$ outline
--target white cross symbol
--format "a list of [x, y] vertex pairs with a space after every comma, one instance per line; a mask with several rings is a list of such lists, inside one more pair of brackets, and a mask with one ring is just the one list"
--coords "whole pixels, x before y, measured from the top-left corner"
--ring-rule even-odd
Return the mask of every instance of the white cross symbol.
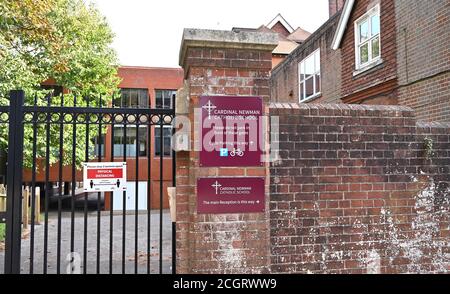
[[202, 107], [203, 108], [207, 110], [209, 118], [208, 116], [208, 120], [209, 119], [211, 118], [211, 114], [213, 110], [217, 108], [216, 106], [212, 104], [210, 100], [209, 100], [207, 104]]
[[218, 181], [216, 181], [212, 186], [214, 189], [215, 187], [216, 195], [218, 194], [218, 189], [223, 186], [221, 185], [220, 185]]

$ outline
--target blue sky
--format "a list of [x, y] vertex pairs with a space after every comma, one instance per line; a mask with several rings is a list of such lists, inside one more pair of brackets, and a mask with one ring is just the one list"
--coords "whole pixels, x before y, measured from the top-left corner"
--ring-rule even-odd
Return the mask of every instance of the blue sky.
[[274, 1], [262, 0], [228, 0], [224, 1], [208, 0], [190, 0], [186, 1], [174, 0], [89, 0], [95, 3], [98, 8], [107, 19], [116, 35], [113, 46], [118, 53], [121, 65], [164, 67], [178, 67], [178, 54], [183, 28], [196, 28], [229, 30], [233, 27], [256, 27], [269, 22], [280, 12], [294, 28], [301, 27], [311, 32], [315, 30], [328, 19], [328, 0], [278, 0]]

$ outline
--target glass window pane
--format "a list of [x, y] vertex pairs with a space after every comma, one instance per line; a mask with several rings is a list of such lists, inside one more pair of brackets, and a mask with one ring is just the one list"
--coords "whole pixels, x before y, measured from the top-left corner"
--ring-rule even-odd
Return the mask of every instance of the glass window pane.
[[305, 63], [302, 61], [299, 66], [300, 76], [300, 81], [303, 81], [305, 78], [305, 71], [304, 69]]
[[176, 91], [172, 91], [170, 97], [170, 108], [173, 108], [173, 104], [175, 100], [176, 102]]
[[321, 92], [321, 77], [320, 73], [315, 76], [315, 80], [316, 94]]
[[[171, 155], [171, 150], [172, 152], [171, 146], [172, 128], [168, 127], [169, 128], [163, 128], [163, 156], [166, 157], [170, 157]], [[161, 154], [161, 150], [160, 146], [161, 142], [160, 135], [160, 127], [155, 127], [155, 141], [154, 139], [155, 145], [155, 149], [154, 147], [155, 152], [155, 156], [160, 156]]]
[[122, 97], [122, 104], [121, 106], [125, 108], [129, 107], [130, 103], [129, 105], [130, 99], [130, 95], [129, 91], [126, 91], [125, 94], [126, 95]]
[[168, 127], [170, 128], [164, 128], [164, 155], [169, 157], [170, 155], [171, 157], [171, 142], [172, 132], [172, 128]]
[[163, 91], [162, 96], [162, 108], [166, 108], [166, 103], [167, 91]]
[[136, 89], [124, 88], [122, 89], [121, 90], [121, 95], [120, 102], [118, 98], [114, 104], [114, 105], [118, 107], [122, 107], [127, 108], [127, 107], [136, 108], [140, 106], [141, 107], [148, 107], [148, 90], [146, 89]]
[[138, 102], [138, 92], [137, 90], [134, 90], [130, 91], [130, 101], [129, 105], [131, 108], [135, 108], [139, 105]]
[[156, 146], [155, 147], [155, 156], [159, 156], [158, 157], [161, 155], [160, 150], [160, 139], [158, 138], [155, 142]]
[[171, 128], [169, 128], [165, 127], [163, 131], [164, 138], [165, 137], [170, 137], [171, 135]]
[[304, 100], [305, 98], [304, 94], [305, 96], [304, 86], [304, 82], [303, 82], [301, 83], [300, 84], [300, 88], [299, 86], [300, 90], [300, 96], [299, 94], [300, 100]]
[[147, 108], [149, 103], [148, 94], [148, 90], [147, 90], [144, 89], [139, 91], [139, 106], [142, 107]]
[[160, 156], [161, 153], [159, 152], [161, 151], [160, 144], [160, 127], [155, 127], [154, 130], [154, 144], [155, 144], [154, 148], [155, 152], [155, 156]]
[[380, 16], [378, 14], [371, 17], [371, 35], [374, 36], [380, 33]]
[[157, 90], [155, 93], [155, 107], [158, 108], [170, 109], [172, 106], [172, 102], [174, 98], [176, 95], [176, 91], [170, 90]]
[[155, 156], [160, 156], [160, 139], [159, 137], [155, 137], [155, 146], [154, 148], [155, 152]]
[[122, 89], [121, 92], [121, 101], [119, 105], [117, 106], [122, 107], [127, 107], [129, 103], [128, 102], [130, 98], [130, 94], [129, 89]]
[[164, 147], [163, 145], [164, 151], [164, 156], [168, 157], [171, 156], [171, 139], [170, 137], [168, 138], [164, 138]]
[[124, 133], [124, 129], [121, 127], [114, 127], [114, 136], [113, 140], [114, 148], [114, 155], [115, 157], [119, 157], [123, 156], [123, 152], [124, 148], [123, 147]]
[[379, 57], [380, 55], [380, 46], [379, 37], [378, 37], [372, 40], [372, 57], [373, 59]]
[[162, 97], [163, 95], [162, 91], [158, 90], [156, 92], [155, 103], [156, 108], [162, 108], [163, 106], [163, 101]]
[[367, 62], [368, 62], [369, 57], [368, 56], [368, 43], [364, 44], [364, 45], [360, 47], [360, 63], [363, 64]]
[[361, 43], [365, 41], [369, 38], [369, 30], [368, 19], [360, 24], [359, 25], [359, 32], [360, 36], [359, 41]]
[[114, 127], [114, 140], [113, 138], [114, 144], [118, 144], [122, 143], [123, 135], [123, 128], [121, 127]]
[[171, 100], [169, 98], [165, 98], [164, 101], [164, 108], [169, 109], [171, 108]]
[[314, 78], [310, 78], [305, 81], [305, 98], [307, 98], [314, 95]]
[[139, 128], [139, 156], [146, 156], [147, 154], [147, 127], [143, 127]]
[[315, 66], [314, 61], [315, 63], [314, 56], [313, 54], [312, 56], [308, 57], [305, 61], [305, 73], [306, 77], [304, 78], [307, 78], [314, 74], [315, 72]]
[[165, 91], [164, 99], [163, 104], [164, 102], [164, 108], [169, 109], [171, 106], [171, 97], [172, 91]]
[[318, 50], [315, 54], [315, 71], [316, 73], [320, 72], [320, 50]]
[[300, 72], [300, 81], [304, 81], [305, 77], [306, 79], [305, 70], [305, 63], [302, 61], [299, 66]]
[[128, 128], [127, 131], [126, 144], [127, 144], [126, 147], [127, 156], [136, 156], [136, 133], [136, 128], [134, 127], [132, 128]]

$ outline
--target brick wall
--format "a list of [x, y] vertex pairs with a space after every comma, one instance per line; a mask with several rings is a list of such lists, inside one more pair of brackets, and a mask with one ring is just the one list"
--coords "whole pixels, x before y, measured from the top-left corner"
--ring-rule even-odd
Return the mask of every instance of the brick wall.
[[273, 31], [285, 37], [289, 36], [290, 34], [290, 33], [286, 27], [280, 22], [278, 22], [270, 29]]
[[446, 122], [450, 122], [450, 71], [437, 76], [399, 88], [399, 103], [410, 107], [414, 108], [417, 118], [424, 121]]
[[[301, 104], [279, 104], [270, 109], [270, 113], [280, 117], [280, 161], [271, 165], [270, 237], [271, 247], [271, 271], [278, 273], [450, 273], [450, 124], [432, 124], [416, 123], [412, 110], [406, 107], [380, 106]], [[424, 138], [434, 139], [432, 159], [425, 158]]]
[[340, 14], [336, 14], [287, 57], [283, 62], [273, 69], [270, 80], [271, 92], [271, 102], [299, 102], [298, 71], [298, 64], [305, 58], [320, 47], [321, 53], [322, 94], [322, 95], [314, 100], [314, 102], [331, 103], [338, 103], [341, 96], [341, 50], [335, 51], [331, 49], [331, 44], [339, 19]]
[[330, 18], [332, 16], [342, 9], [344, 5], [345, 1], [346, 0], [329, 0], [329, 14]]
[[269, 100], [269, 83], [270, 71], [272, 63], [272, 52], [226, 49], [213, 49], [189, 48], [187, 54], [187, 63], [189, 66], [189, 72], [188, 81], [190, 86], [193, 105], [195, 105], [199, 96], [205, 95], [262, 96], [267, 103]]
[[400, 104], [412, 107], [416, 110], [418, 119], [430, 121], [450, 121], [450, 49], [449, 27], [450, 19], [450, 1], [420, 1], [396, 0], [395, 10], [397, 19], [398, 77], [400, 86], [399, 99]]
[[[269, 259], [268, 213], [252, 214], [201, 215], [197, 214], [197, 199], [196, 182], [198, 178], [207, 177], [242, 177], [246, 176], [255, 177], [268, 177], [268, 167], [248, 168], [199, 168], [199, 151], [177, 152], [177, 272], [182, 273], [261, 273], [267, 271]], [[261, 96], [265, 102], [269, 102], [269, 79], [272, 62], [272, 51], [278, 43], [277, 35], [273, 34], [273, 45], [267, 46], [267, 50], [261, 50], [249, 48], [243, 49], [236, 48], [244, 45], [220, 41], [224, 48], [209, 48], [209, 46], [218, 47], [217, 43], [209, 41], [202, 42], [202, 47], [192, 47], [188, 45], [183, 62], [189, 91], [189, 107], [188, 112], [191, 122], [194, 122], [194, 109], [198, 107], [200, 96], [208, 95]], [[267, 203], [269, 195], [268, 178], [266, 184]], [[190, 143], [194, 143], [194, 133]], [[222, 32], [218, 32], [213, 35], [218, 36]], [[224, 33], [229, 37], [235, 35]], [[199, 31], [194, 36], [203, 32]], [[241, 35], [241, 40], [246, 36]]]
[[[367, 0], [359, 0], [355, 2], [344, 36], [341, 43], [342, 57], [342, 97], [345, 102], [354, 103], [387, 104], [397, 104], [397, 96], [394, 90], [397, 84], [396, 59], [396, 23], [394, 5], [394, 0], [381, 0], [377, 1]], [[354, 25], [355, 21], [363, 15], [377, 3], [380, 3], [381, 31], [381, 57], [384, 63], [354, 77], [355, 67], [355, 40]]]

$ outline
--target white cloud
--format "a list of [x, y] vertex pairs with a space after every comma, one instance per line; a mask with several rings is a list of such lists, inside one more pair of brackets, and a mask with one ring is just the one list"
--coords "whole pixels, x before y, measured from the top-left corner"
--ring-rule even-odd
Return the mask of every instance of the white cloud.
[[90, 0], [95, 3], [101, 12], [107, 19], [116, 35], [115, 41], [113, 45], [119, 55], [120, 63], [124, 65], [170, 67], [178, 66], [178, 55], [183, 28], [196, 28], [229, 30], [233, 27], [256, 27], [269, 22], [280, 12], [294, 28], [301, 27], [311, 32], [315, 30], [328, 19], [328, 0], [279, 0], [275, 1], [261, 0], [191, 0], [187, 1], [173, 0], [160, 0], [156, 1], [144, 0]]

